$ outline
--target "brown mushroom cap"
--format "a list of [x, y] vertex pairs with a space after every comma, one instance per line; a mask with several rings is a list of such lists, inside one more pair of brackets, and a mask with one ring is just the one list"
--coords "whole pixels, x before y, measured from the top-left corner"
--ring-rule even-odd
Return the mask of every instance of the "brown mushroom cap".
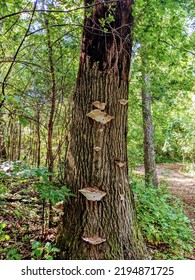
[[98, 122], [102, 123], [100, 124], [105, 124], [113, 119], [114, 119], [114, 117], [109, 115], [105, 112], [100, 111], [102, 110], [96, 109], [94, 110], [93, 110], [87, 114], [87, 116]]
[[126, 161], [122, 160], [115, 160], [115, 163], [121, 168], [125, 166], [126, 165]]
[[130, 101], [125, 99], [124, 99], [120, 99], [119, 101], [121, 105], [125, 105]]
[[106, 103], [100, 102], [101, 101], [96, 101], [92, 103], [94, 107], [98, 108], [100, 110], [104, 110], [106, 106]]

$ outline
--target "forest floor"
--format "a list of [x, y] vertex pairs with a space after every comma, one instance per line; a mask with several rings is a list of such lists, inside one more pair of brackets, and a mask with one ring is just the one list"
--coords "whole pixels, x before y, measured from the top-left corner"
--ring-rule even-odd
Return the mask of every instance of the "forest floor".
[[[57, 231], [57, 226], [60, 222], [61, 218], [60, 218], [63, 213], [63, 205], [60, 204], [53, 207], [54, 213], [54, 226], [52, 229], [48, 229], [47, 225], [48, 213], [48, 202], [45, 206], [45, 213], [44, 217], [45, 223], [45, 228], [43, 234], [43, 204], [37, 191], [34, 187], [33, 180], [31, 182], [23, 180], [20, 181], [11, 179], [6, 181], [5, 186], [0, 184], [0, 187], [5, 188], [9, 188], [9, 191], [6, 195], [0, 193], [0, 222], [5, 222], [5, 228], [0, 228], [0, 241], [5, 231], [6, 236], [4, 236], [5, 241], [0, 242], [0, 259], [45, 259], [47, 256], [40, 255], [36, 256], [37, 248], [33, 249], [32, 243], [38, 241], [37, 245], [39, 250], [48, 242], [51, 244], [55, 244], [55, 240]], [[182, 172], [182, 164], [161, 164], [157, 165], [157, 169], [159, 180], [166, 181], [171, 192], [178, 197], [180, 197], [183, 202], [186, 206], [186, 214], [190, 219], [195, 232], [195, 181], [193, 177], [188, 176]], [[140, 175], [144, 175], [144, 167], [140, 166], [133, 172]]]
[[[157, 173], [159, 181], [163, 180], [167, 182], [168, 184], [168, 188], [171, 192], [174, 195], [180, 198], [186, 207], [186, 216], [188, 216], [191, 221], [191, 223], [194, 233], [195, 231], [195, 178], [186, 174], [182, 171], [183, 169], [183, 165], [178, 163], [179, 164], [169, 164], [165, 163], [167, 164], [158, 164], [157, 167]], [[144, 166], [138, 166], [133, 173], [141, 175], [144, 175]]]

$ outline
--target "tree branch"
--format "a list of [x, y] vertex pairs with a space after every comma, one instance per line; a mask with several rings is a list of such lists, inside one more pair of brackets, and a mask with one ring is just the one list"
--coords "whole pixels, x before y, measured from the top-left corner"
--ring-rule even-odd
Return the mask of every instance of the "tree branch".
[[[85, 6], [81, 6], [79, 7], [67, 10], [49, 10], [41, 9], [35, 10], [35, 12], [42, 13], [69, 13], [75, 11], [88, 9], [92, 7], [99, 6], [97, 5], [102, 5], [103, 3], [101, 2], [99, 3], [97, 3]], [[9, 17], [25, 13], [30, 13], [34, 11], [34, 9], [32, 10], [25, 10], [21, 11], [6, 15], [0, 18], [0, 21], [8, 17]], [[106, 1], [106, 4], [112, 3], [116, 3], [122, 1], [120, 0], [112, 0], [110, 1]]]
[[5, 92], [6, 82], [10, 74], [15, 62], [17, 56], [25, 40], [26, 36], [28, 33], [30, 29], [31, 24], [33, 19], [36, 8], [36, 7], [38, 0], [36, 0], [34, 6], [34, 8], [32, 12], [32, 16], [31, 16], [29, 24], [27, 29], [21, 42], [20, 43], [14, 56], [10, 66], [7, 72], [7, 73], [4, 78], [2, 84], [2, 89], [3, 99], [0, 104], [0, 109], [1, 109], [5, 101]]

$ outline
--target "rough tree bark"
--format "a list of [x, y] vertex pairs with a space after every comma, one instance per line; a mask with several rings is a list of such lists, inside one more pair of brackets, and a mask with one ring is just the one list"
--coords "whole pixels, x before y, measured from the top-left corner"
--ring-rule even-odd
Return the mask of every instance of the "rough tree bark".
[[[131, 29], [133, 22], [131, 7], [133, 0], [120, 1], [110, 4], [105, 1], [95, 0], [96, 5], [90, 13], [86, 8], [79, 70], [72, 111], [72, 121], [70, 133], [70, 140], [67, 154], [66, 165], [67, 176], [66, 177], [67, 185], [76, 196], [69, 199], [65, 206], [63, 222], [58, 238], [57, 243], [62, 252], [62, 258], [67, 259], [142, 259], [147, 258], [146, 248], [138, 226], [133, 197], [128, 176], [127, 151], [127, 105], [124, 100], [128, 100], [128, 93], [130, 57], [132, 45], [131, 36]], [[78, 191], [87, 187], [95, 187], [107, 194], [100, 201], [89, 201]], [[100, 115], [98, 119], [94, 120], [91, 111]], [[92, 0], [85, 0], [85, 5], [94, 4]], [[114, 21], [110, 22], [109, 15], [114, 17]], [[100, 24], [103, 20], [106, 31]], [[105, 124], [101, 123], [101, 117], [103, 122], [111, 120]], [[95, 245], [91, 243], [101, 243]], [[107, 104], [99, 104], [98, 102]]]
[[149, 81], [150, 77], [149, 74], [145, 74], [144, 70], [143, 69], [142, 76], [142, 108], [143, 124], [144, 138], [143, 142], [144, 146], [144, 158], [145, 178], [145, 182], [147, 187], [151, 184], [155, 186], [158, 186], [158, 181], [156, 169], [155, 155], [154, 142], [154, 136], [152, 119], [151, 108], [151, 97], [149, 93]]

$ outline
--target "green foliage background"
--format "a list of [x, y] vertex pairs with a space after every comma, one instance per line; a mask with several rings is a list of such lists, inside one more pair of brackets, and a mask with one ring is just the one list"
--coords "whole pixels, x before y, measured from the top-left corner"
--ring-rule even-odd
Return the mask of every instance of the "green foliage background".
[[[64, 187], [60, 189], [64, 182], [66, 149], [68, 144], [72, 97], [75, 87], [79, 61], [79, 57], [83, 24], [83, 1], [58, 1], [44, 0], [45, 12], [35, 12], [30, 29], [16, 57], [15, 56], [29, 24], [34, 2], [29, 0], [0, 0], [0, 86], [2, 90], [0, 94], [0, 101], [3, 105], [0, 109], [0, 148], [5, 145], [8, 161], [14, 161], [21, 160], [26, 162], [32, 176], [37, 175], [36, 186], [42, 199], [50, 199], [54, 204], [72, 193]], [[154, 130], [156, 159], [157, 163], [166, 162], [183, 162], [187, 168], [194, 169], [195, 155], [195, 105], [194, 82], [194, 55], [193, 10], [194, 4], [192, 0], [156, 0], [149, 1], [137, 0], [133, 6], [134, 26], [132, 30], [134, 43], [131, 64], [129, 99], [128, 134], [128, 155], [130, 170], [143, 163], [143, 140], [141, 92], [142, 84], [141, 74], [143, 70], [150, 75], [150, 90]], [[189, 222], [183, 213], [180, 203], [172, 198], [164, 187], [158, 189], [152, 188], [146, 189], [141, 181], [137, 179], [133, 184], [134, 191], [137, 196], [136, 203], [140, 222], [146, 239], [152, 244], [166, 246], [168, 257], [182, 258], [191, 251], [191, 232], [189, 228]], [[57, 103], [54, 120], [53, 142], [54, 164], [55, 169], [54, 180], [58, 184], [52, 184], [48, 179], [47, 169], [37, 169], [38, 143], [38, 130], [40, 134], [41, 155], [40, 166], [47, 166], [47, 140], [49, 113], [51, 102], [50, 94], [52, 86], [48, 52], [46, 27], [44, 21], [45, 17], [48, 20], [56, 80], [57, 94]], [[44, 244], [35, 240], [32, 246], [32, 258], [37, 259], [44, 258], [49, 260], [58, 249], [48, 243]], [[5, 184], [4, 175], [1, 174], [0, 193], [1, 206], [12, 189], [14, 183], [25, 184], [24, 178], [17, 179], [9, 185]], [[0, 224], [0, 241], [4, 242], [10, 238], [6, 231], [6, 224], [3, 220]], [[22, 257], [14, 246], [7, 253], [7, 258], [12, 259], [18, 259]], [[102, 20], [100, 24], [106, 33], [106, 26], [113, 20], [110, 16], [108, 23]], [[19, 210], [15, 208], [14, 213], [19, 219], [22, 215]], [[37, 8], [40, 11], [43, 7], [42, 1], [38, 1]], [[147, 61], [147, 65], [143, 65], [143, 60]]]

